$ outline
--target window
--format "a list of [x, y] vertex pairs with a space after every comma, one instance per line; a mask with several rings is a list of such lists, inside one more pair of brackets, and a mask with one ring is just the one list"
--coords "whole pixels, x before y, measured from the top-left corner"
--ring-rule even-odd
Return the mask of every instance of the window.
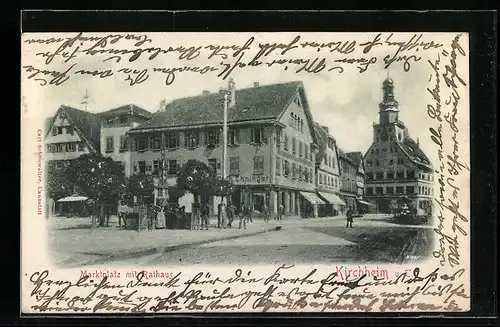
[[323, 178], [322, 174], [319, 174], [318, 178], [319, 176], [318, 180], [319, 178], [319, 184], [323, 185], [321, 184], [323, 184], [322, 176]]
[[279, 147], [281, 146], [281, 142], [283, 141], [282, 138], [282, 133], [281, 129], [277, 129], [276, 132], [276, 146]]
[[148, 174], [152, 174], [153, 170], [153, 162], [149, 161], [147, 161], [146, 164], [146, 173]]
[[313, 171], [311, 168], [309, 171], [309, 180], [312, 184], [314, 182], [313, 179]]
[[149, 145], [148, 138], [144, 137], [138, 137], [136, 141], [137, 152], [138, 151], [144, 151], [148, 149]]
[[376, 172], [376, 179], [379, 180], [385, 179], [384, 178], [384, 173], [382, 172]]
[[58, 134], [57, 131], [58, 133], [57, 127], [53, 127], [52, 130], [52, 136], [54, 136]]
[[171, 175], [176, 175], [179, 169], [179, 166], [177, 160], [169, 160], [168, 163], [169, 167], [168, 168], [168, 174]]
[[75, 152], [76, 150], [76, 144], [74, 143], [70, 143], [66, 144], [66, 151], [69, 152]]
[[372, 161], [370, 160], [369, 159], [366, 163], [367, 167], [371, 167], [372, 165]]
[[[232, 128], [228, 130], [228, 145], [235, 145], [239, 144], [239, 130], [234, 128]], [[279, 142], [278, 143], [279, 145]]]
[[239, 175], [240, 172], [239, 167], [239, 157], [231, 157], [229, 158], [230, 164], [230, 174], [233, 175]]
[[179, 137], [179, 133], [177, 132], [172, 132], [168, 134], [168, 148], [170, 149], [174, 149], [178, 148], [180, 144]]
[[122, 125], [123, 124], [127, 123], [127, 118], [126, 116], [123, 116], [119, 117], [119, 121]]
[[83, 151], [85, 150], [85, 146], [84, 146], [83, 142], [79, 142], [78, 145], [78, 151]]
[[284, 148], [287, 152], [289, 148], [288, 143], [288, 136], [285, 132], [284, 137]]
[[59, 126], [58, 128], [57, 126], [57, 134], [60, 135], [58, 134], [63, 134], [63, 127]]
[[145, 174], [146, 172], [146, 162], [144, 161], [140, 161], [138, 162], [139, 166], [139, 172]]
[[154, 160], [153, 163], [153, 170], [152, 174], [155, 176], [158, 176], [160, 172], [160, 169], [159, 160]]
[[297, 171], [296, 165], [295, 163], [292, 163], [292, 179], [296, 179], [296, 169]]
[[120, 168], [122, 172], [125, 172], [125, 163], [121, 161], [117, 162], [118, 167]]
[[185, 147], [190, 148], [194, 148], [198, 146], [198, 133], [196, 132], [191, 131], [185, 133], [184, 144], [185, 142]]
[[308, 144], [304, 144], [305, 149], [304, 158], [309, 159], [309, 146]]
[[106, 137], [106, 151], [107, 153], [115, 151], [114, 150], [114, 142], [113, 142], [114, 140], [112, 136], [108, 137]]
[[284, 160], [284, 175], [285, 177], [289, 177], [290, 173], [290, 169], [289, 162], [290, 161]]
[[406, 194], [414, 194], [414, 187], [412, 186], [407, 186], [406, 189]]
[[126, 135], [121, 135], [120, 138], [120, 152], [124, 152], [128, 150], [128, 146], [127, 137]]
[[377, 166], [381, 165], [380, 164], [378, 160], [377, 160], [375, 164]]
[[403, 159], [399, 159], [397, 160], [398, 164], [403, 164]]
[[153, 151], [154, 150], [159, 150], [161, 149], [161, 145], [162, 141], [160, 136], [153, 136], [155, 137], [151, 137], [151, 142]]
[[403, 194], [404, 192], [404, 187], [400, 186], [397, 186], [396, 189], [396, 193], [399, 194]]
[[74, 131], [73, 126], [67, 126], [66, 129], [66, 133], [70, 135], [73, 135], [74, 133]]
[[389, 162], [389, 166], [390, 164], [392, 166], [394, 163], [395, 162], [391, 159]]
[[304, 180], [307, 182], [309, 182], [309, 169], [306, 167], [304, 167]]
[[403, 179], [404, 177], [404, 171], [398, 171], [397, 174], [397, 179]]
[[276, 160], [276, 168], [275, 166], [276, 171], [276, 175], [279, 175], [277, 176], [281, 175], [281, 160], [282, 159], [278, 158]]
[[303, 179], [302, 172], [302, 168], [299, 164], [298, 169], [298, 177], [299, 181], [302, 181]]
[[299, 139], [298, 143], [299, 147], [299, 156], [302, 157], [303, 155], [303, 145], [301, 141]]
[[394, 194], [394, 187], [392, 186], [388, 186], [390, 187], [386, 187], [386, 193], [389, 194]]
[[366, 190], [367, 195], [372, 195], [373, 193], [373, 188], [371, 187], [367, 187]]
[[388, 171], [387, 174], [387, 179], [394, 179], [394, 172], [392, 171]]
[[264, 157], [262, 156], [255, 156], [254, 159], [254, 169], [253, 173], [256, 174], [264, 174]]
[[294, 136], [292, 139], [292, 153], [295, 154], [296, 152], [296, 139]]
[[407, 171], [407, 179], [411, 179], [415, 178], [415, 171]]
[[261, 144], [263, 140], [263, 132], [261, 127], [256, 127], [258, 128], [252, 128], [251, 131], [251, 142], [255, 144]]
[[375, 189], [375, 193], [378, 195], [382, 195], [383, 193], [383, 187], [376, 187]]
[[217, 159], [208, 159], [208, 165], [216, 175], [217, 172]]

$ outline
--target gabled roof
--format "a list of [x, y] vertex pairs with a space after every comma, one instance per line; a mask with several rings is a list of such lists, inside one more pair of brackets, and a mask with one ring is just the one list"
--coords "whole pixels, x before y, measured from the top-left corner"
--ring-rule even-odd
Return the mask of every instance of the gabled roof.
[[100, 117], [106, 118], [112, 116], [117, 116], [122, 115], [131, 114], [144, 117], [149, 119], [152, 115], [152, 113], [144, 109], [133, 104], [127, 104], [114, 109], [113, 109], [100, 113], [96, 114]]
[[[100, 145], [100, 120], [96, 114], [81, 110], [70, 107], [69, 106], [61, 105], [58, 111], [51, 121], [51, 126], [55, 118], [62, 112], [66, 114], [71, 123], [83, 134], [83, 136], [90, 144], [95, 150], [99, 151]], [[50, 133], [50, 125], [47, 130], [47, 134]]]
[[354, 162], [358, 168], [361, 163], [363, 156], [361, 152], [350, 152], [345, 154], [348, 157]]
[[350, 157], [342, 150], [339, 147], [338, 149], [338, 153], [339, 159], [346, 161], [357, 167], [357, 165], [355, 161]]
[[[286, 83], [259, 86], [235, 90], [235, 104], [232, 108], [228, 109], [228, 123], [234, 122], [251, 121], [269, 119], [277, 119], [292, 100], [294, 95], [303, 87], [301, 82], [294, 81]], [[165, 106], [165, 110], [155, 113], [150, 120], [133, 129], [134, 130], [183, 126], [188, 126], [223, 122], [223, 107], [222, 96], [218, 93], [210, 93], [174, 100]]]
[[314, 132], [316, 135], [318, 150], [315, 154], [315, 161], [317, 165], [321, 163], [326, 152], [326, 151], [328, 144], [328, 133], [318, 124], [320, 123], [315, 122], [314, 125]]
[[420, 167], [429, 170], [433, 170], [432, 165], [430, 161], [423, 151], [421, 150], [419, 145], [407, 134], [404, 138], [403, 142], [396, 142], [410, 160]]
[[52, 126], [54, 119], [57, 116], [51, 116], [53, 117], [46, 118], [44, 122], [44, 130], [46, 133], [47, 134], [50, 130]]

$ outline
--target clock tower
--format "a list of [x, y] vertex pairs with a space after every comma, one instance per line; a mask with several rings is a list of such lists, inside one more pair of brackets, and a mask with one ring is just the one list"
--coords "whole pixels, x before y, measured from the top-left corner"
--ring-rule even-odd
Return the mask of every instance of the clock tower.
[[379, 110], [380, 120], [380, 125], [391, 124], [398, 122], [399, 104], [395, 99], [394, 94], [394, 83], [392, 79], [388, 78], [383, 82], [383, 101], [379, 104], [380, 112]]
[[379, 106], [379, 123], [374, 128], [374, 141], [397, 141], [401, 142], [404, 138], [404, 124], [399, 119], [399, 104], [396, 100], [394, 94], [394, 83], [392, 79], [388, 78], [383, 82], [382, 88], [383, 92], [383, 99]]

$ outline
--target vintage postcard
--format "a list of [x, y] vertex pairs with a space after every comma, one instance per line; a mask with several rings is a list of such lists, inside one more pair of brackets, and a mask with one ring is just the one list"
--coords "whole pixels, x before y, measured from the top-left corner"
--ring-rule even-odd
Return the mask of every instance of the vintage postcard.
[[469, 34], [457, 33], [321, 33], [313, 32], [259, 33], [27, 33], [22, 35], [22, 145], [22, 263], [22, 312], [28, 314], [134, 314], [288, 312], [457, 312], [470, 310]]

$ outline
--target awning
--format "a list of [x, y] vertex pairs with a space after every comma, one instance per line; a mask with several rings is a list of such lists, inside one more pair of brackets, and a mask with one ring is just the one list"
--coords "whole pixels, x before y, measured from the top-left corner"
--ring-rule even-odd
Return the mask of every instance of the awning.
[[299, 192], [312, 204], [324, 204], [324, 200], [323, 202], [315, 193], [305, 192], [301, 192], [303, 191]]
[[56, 201], [58, 202], [73, 202], [84, 201], [88, 199], [87, 197], [81, 196], [70, 196], [62, 198], [58, 200]]
[[370, 206], [375, 206], [374, 204], [361, 200], [358, 199], [357, 201], [362, 204]]
[[333, 193], [318, 192], [323, 197], [331, 204], [333, 204], [346, 205], [346, 204], [340, 197]]

